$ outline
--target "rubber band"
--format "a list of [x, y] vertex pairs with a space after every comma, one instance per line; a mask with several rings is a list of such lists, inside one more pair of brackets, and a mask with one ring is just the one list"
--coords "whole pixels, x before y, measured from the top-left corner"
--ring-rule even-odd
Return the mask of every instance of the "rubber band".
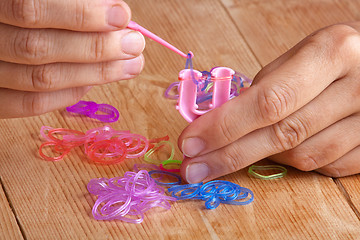
[[58, 143], [54, 142], [46, 142], [42, 144], [41, 144], [39, 148], [39, 155], [44, 159], [48, 161], [58, 161], [62, 159], [65, 155], [69, 153], [71, 149], [62, 149], [62, 151], [58, 150], [54, 150], [57, 152], [59, 152], [62, 154], [56, 157], [50, 157], [44, 154], [43, 152], [43, 148], [47, 146], [52, 146], [56, 147]]
[[[287, 169], [285, 167], [278, 165], [265, 165], [263, 166], [253, 165], [249, 167], [248, 172], [251, 175], [255, 177], [260, 179], [267, 180], [275, 179], [284, 177], [287, 173]], [[277, 173], [269, 175], [263, 175], [256, 172], [254, 172], [259, 170], [277, 170], [282, 172], [278, 173]]]
[[246, 205], [250, 203], [254, 200], [254, 195], [251, 190], [230, 182], [221, 180], [213, 180], [215, 181], [210, 181], [204, 184], [202, 183], [182, 185], [175, 186], [168, 189], [172, 196], [179, 200], [190, 199], [197, 199], [205, 201], [205, 207], [208, 209], [214, 209], [218, 207], [220, 203], [236, 205]]
[[169, 87], [166, 90], [164, 94], [165, 97], [170, 99], [174, 99], [175, 100], [179, 98], [179, 95], [177, 94], [171, 95], [170, 92], [172, 89], [176, 87], [178, 93], [178, 88], [180, 84], [180, 82], [173, 82], [175, 83], [171, 83]]
[[[177, 185], [181, 184], [181, 177], [178, 175], [171, 172], [158, 170], [151, 170], [153, 171], [149, 171], [149, 173], [150, 177], [154, 179], [154, 180], [158, 185], [167, 186]], [[177, 179], [177, 181], [173, 182], [166, 183], [164, 182], [160, 182], [156, 180], [158, 178], [154, 178], [152, 175], [154, 174], [158, 174], [167, 175], [173, 177]]]
[[91, 118], [93, 118], [103, 122], [114, 122], [118, 120], [119, 118], [119, 114], [118, 110], [114, 107], [108, 104], [98, 104], [94, 102], [90, 101], [80, 101], [74, 105], [68, 107], [65, 109], [69, 112], [75, 113], [87, 116]]
[[[135, 158], [143, 156], [147, 151], [149, 147], [149, 141], [143, 136], [131, 133], [128, 131], [118, 131], [113, 129], [109, 126], [105, 126], [100, 128], [91, 129], [84, 133], [76, 130], [61, 128], [53, 128], [44, 126], [39, 130], [42, 138], [47, 141], [41, 145], [39, 149], [39, 153], [42, 158], [48, 161], [57, 161], [62, 159], [65, 155], [69, 153], [71, 149], [79, 146], [84, 148], [84, 151], [88, 158], [97, 163], [110, 164], [115, 164], [124, 161], [124, 159]], [[42, 150], [47, 146], [53, 146], [52, 150], [60, 155], [59, 156], [53, 157], [47, 156]], [[48, 130], [47, 134], [44, 133]]]
[[175, 154], [175, 148], [173, 144], [169, 141], [161, 141], [158, 143], [151, 149], [147, 152], [146, 152], [144, 156], [144, 160], [149, 163], [157, 165], [161, 163], [157, 160], [151, 159], [150, 156], [162, 146], [167, 145], [169, 145], [171, 148], [171, 153], [168, 159], [166, 160], [172, 160]]
[[159, 166], [152, 164], [134, 164], [133, 169], [134, 172], [139, 172], [141, 170], [140, 168], [142, 168], [143, 171], [144, 170], [148, 169], [153, 170], [160, 170]]
[[165, 209], [170, 209], [170, 201], [176, 201], [176, 198], [166, 196], [164, 189], [157, 185], [154, 179], [151, 178], [148, 172], [144, 170], [140, 170], [139, 172], [126, 172], [123, 178], [117, 177], [109, 179], [105, 178], [93, 179], [88, 183], [87, 188], [90, 193], [98, 197], [92, 209], [92, 214], [96, 220], [119, 220], [131, 223], [141, 223], [144, 219], [144, 213], [154, 207], [161, 207]]

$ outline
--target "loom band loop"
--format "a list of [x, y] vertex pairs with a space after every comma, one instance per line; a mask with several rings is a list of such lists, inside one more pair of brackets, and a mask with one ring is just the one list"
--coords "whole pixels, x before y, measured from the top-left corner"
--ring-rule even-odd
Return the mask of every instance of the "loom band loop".
[[[99, 120], [103, 122], [114, 122], [118, 120], [119, 118], [119, 114], [118, 110], [114, 107], [110, 105], [106, 104], [97, 104], [97, 111], [88, 112], [86, 115], [89, 117]], [[103, 113], [105, 114], [100, 114]]]
[[[180, 172], [180, 168], [182, 163], [183, 162], [179, 160], [170, 159], [163, 161], [160, 165], [160, 167], [159, 165], [160, 170], [164, 171], [173, 172]], [[165, 168], [166, 165], [178, 165], [178, 168]]]
[[[149, 142], [149, 149], [151, 149], [156, 146], [155, 145], [154, 143], [156, 143], [156, 144], [162, 141], [169, 141], [169, 136], [167, 135], [165, 136], [160, 138], [150, 139]], [[162, 148], [161, 146], [159, 149]]]
[[97, 110], [97, 103], [90, 101], [79, 101], [79, 102], [71, 106], [65, 108], [69, 112], [81, 114], [86, 115], [92, 112], [96, 112]]
[[[169, 158], [166, 160], [164, 161], [171, 160], [172, 160], [175, 154], [175, 148], [172, 142], [168, 141], [160, 141], [152, 148], [145, 153], [144, 157], [144, 161], [145, 161], [152, 164], [160, 164], [160, 161], [158, 160], [151, 159], [150, 156], [155, 152], [162, 147], [166, 145], [169, 145], [171, 148], [171, 152]], [[162, 162], [164, 162], [163, 160]]]
[[108, 185], [108, 180], [110, 179], [104, 178], [99, 178], [95, 179], [91, 179], [88, 184], [87, 187], [87, 189], [91, 194], [96, 195], [100, 195], [111, 192], [110, 191]]
[[51, 141], [53, 140], [49, 138], [48, 135], [48, 131], [53, 130], [51, 129], [55, 129], [54, 128], [47, 126], [42, 126], [40, 129], [40, 134], [43, 139], [50, 142]]
[[[179, 175], [169, 172], [158, 170], [153, 170], [148, 172], [151, 178], [153, 178], [153, 179], [158, 185], [167, 186], [177, 185], [181, 184], [181, 177]], [[177, 181], [173, 182], [166, 183], [164, 182], [160, 182], [156, 180], [156, 179], [151, 176], [154, 174], [160, 174], [167, 175], [173, 177], [177, 179]]]
[[179, 95], [177, 94], [172, 95], [170, 94], [171, 90], [175, 88], [176, 87], [178, 93], [178, 88], [180, 83], [178, 82], [174, 82], [172, 83], [171, 83], [167, 89], [165, 91], [164, 96], [169, 99], [174, 99], [174, 100], [178, 99]]
[[239, 79], [240, 85], [242, 88], [245, 81], [246, 82], [250, 85], [251, 85], [253, 81], [249, 78], [245, 76], [245, 75], [241, 73], [236, 71], [234, 75], [235, 77]]
[[202, 77], [204, 80], [204, 82], [202, 88], [200, 88], [200, 91], [204, 91], [208, 86], [211, 82], [211, 72], [205, 71], [200, 72], [202, 73]]
[[169, 168], [164, 168], [163, 164], [160, 164], [159, 166], [160, 170], [170, 172], [180, 172], [180, 168], [173, 168], [167, 169]]
[[214, 195], [212, 196], [205, 201], [205, 207], [208, 209], [213, 209], [217, 208], [220, 204], [221, 201], [220, 200], [217, 196], [216, 198], [216, 195]]
[[161, 163], [163, 166], [164, 167], [167, 165], [173, 165], [173, 164], [177, 165], [181, 165], [182, 163], [182, 161], [180, 160], [176, 160], [171, 158], [171, 159], [166, 160]]
[[[284, 177], [287, 173], [287, 169], [285, 167], [278, 165], [265, 165], [263, 166], [253, 165], [249, 167], [248, 172], [251, 175], [255, 177], [260, 179], [267, 180], [275, 179]], [[277, 170], [282, 172], [274, 174], [268, 175], [263, 175], [259, 173], [255, 172], [260, 170]]]
[[[137, 158], [143, 156], [147, 151], [149, 147], [149, 143], [147, 139], [143, 136], [135, 134], [133, 134], [133, 139], [135, 139], [138, 141], [137, 148], [133, 147], [128, 148], [126, 156], [126, 158]], [[130, 153], [133, 152], [135, 153]], [[120, 136], [119, 138], [121, 138]]]
[[[112, 219], [117, 217], [117, 215], [124, 216], [124, 212], [128, 212], [130, 200], [132, 199], [128, 196], [126, 197], [119, 194], [119, 192], [112, 192], [112, 193], [101, 196], [98, 198], [93, 207], [93, 211], [92, 212], [94, 217], [98, 220], [105, 220]], [[118, 206], [113, 206], [114, 201]], [[120, 205], [119, 203], [124, 203]], [[101, 207], [99, 206], [102, 205]]]
[[[241, 191], [246, 193], [245, 197], [240, 197], [239, 198], [240, 194], [237, 199], [229, 201], [223, 201], [221, 202], [225, 204], [238, 205], [246, 205], [254, 201], [254, 196], [253, 192], [249, 189], [241, 187], [242, 190]], [[242, 200], [243, 200], [249, 196], [250, 194], [250, 198], [249, 199], [244, 201], [239, 201]]]
[[127, 178], [128, 177], [130, 177], [131, 181], [126, 182], [125, 187], [126, 190], [130, 192], [128, 193], [135, 194], [141, 194], [149, 189], [153, 188], [152, 187], [152, 185], [149, 185], [144, 189], [135, 188], [138, 186], [140, 187], [142, 186], [140, 185], [145, 186], [145, 184], [140, 184], [142, 183], [138, 181], [139, 179], [143, 180], [147, 183], [150, 181], [146, 181], [146, 173], [148, 173], [144, 170], [140, 170], [138, 173], [134, 173], [128, 174]]
[[231, 99], [239, 95], [238, 92], [238, 88], [236, 84], [235, 83], [231, 83], [230, 95], [229, 98]]
[[127, 149], [123, 142], [115, 139], [111, 140], [102, 140], [94, 143], [88, 147], [87, 152], [89, 158], [93, 161], [98, 163], [107, 164], [115, 164], [121, 162], [125, 159], [127, 151]]
[[64, 151], [60, 155], [56, 157], [52, 157], [46, 156], [43, 152], [43, 148], [46, 146], [55, 146], [59, 143], [55, 142], [46, 142], [42, 144], [41, 144], [39, 148], [39, 155], [44, 159], [48, 161], [57, 161], [63, 159], [63, 157], [69, 153], [71, 149], [64, 149]]
[[[203, 185], [200, 190], [200, 195], [206, 198], [208, 198], [214, 196], [225, 200], [228, 196], [233, 196], [236, 192], [236, 186], [234, 185], [230, 182], [219, 180], [213, 180], [215, 181], [208, 182]], [[236, 196], [231, 199], [232, 200], [236, 198]]]
[[160, 170], [159, 166], [152, 164], [134, 164], [133, 169], [134, 172], [138, 172], [142, 169], [139, 168], [144, 168], [145, 171], [145, 169], [154, 170]]
[[212, 99], [213, 94], [211, 93], [207, 93], [209, 94], [205, 94], [201, 96], [197, 96], [196, 100], [196, 104], [200, 104], [207, 101]]
[[193, 184], [179, 185], [171, 187], [168, 190], [172, 197], [176, 198], [178, 200], [190, 199], [193, 198], [198, 197], [200, 191], [200, 187], [204, 184], [201, 182], [199, 183]]
[[[52, 141], [62, 143], [64, 142], [64, 139], [61, 139], [54, 136], [56, 134], [63, 136], [63, 137], [67, 135], [74, 136], [79, 136], [81, 137], [86, 135], [83, 132], [75, 130], [62, 128], [55, 128], [48, 131], [48, 136]], [[71, 142], [67, 142], [68, 145], [74, 146], [78, 146], [84, 143], [83, 142], [83, 141], [79, 139], [79, 140]]]

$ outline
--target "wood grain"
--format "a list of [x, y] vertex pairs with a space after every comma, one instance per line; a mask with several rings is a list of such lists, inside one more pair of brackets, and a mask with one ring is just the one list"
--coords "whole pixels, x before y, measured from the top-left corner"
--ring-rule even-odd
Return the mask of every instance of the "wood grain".
[[[206, 210], [202, 201], [188, 201], [173, 203], [170, 211], [153, 209], [146, 213], [145, 221], [138, 225], [114, 221], [95, 221], [90, 213], [95, 198], [88, 193], [86, 185], [92, 178], [121, 176], [127, 171], [131, 170], [134, 163], [142, 162], [142, 159], [135, 159], [111, 166], [96, 165], [88, 161], [80, 149], [74, 149], [63, 161], [47, 162], [40, 159], [37, 152], [40, 145], [39, 130], [42, 125], [70, 128], [84, 131], [104, 124], [86, 118], [73, 116], [62, 110], [36, 117], [0, 121], [1, 150], [0, 155], [0, 175], [27, 239], [217, 239], [360, 239], [360, 222], [344, 196], [332, 179], [313, 173], [306, 173], [290, 168], [286, 178], [272, 181], [264, 181], [248, 177], [246, 169], [221, 178], [237, 183], [254, 191], [256, 201], [246, 206], [221, 205], [215, 210]], [[298, 1], [260, 1], [160, 0], [147, 1], [133, 0], [128, 2], [132, 10], [134, 20], [184, 51], [191, 50], [195, 53], [195, 69], [204, 70], [216, 66], [227, 66], [253, 77], [261, 67], [315, 28], [324, 24], [322, 18], [315, 18], [299, 31], [299, 35], [294, 36], [286, 31], [274, 34], [276, 24], [284, 20], [293, 28], [299, 27], [297, 14], [289, 14], [283, 20], [275, 18], [273, 14], [283, 7], [287, 12], [292, 6], [301, 7]], [[84, 99], [111, 104], [120, 110], [120, 121], [110, 124], [113, 128], [128, 130], [151, 138], [169, 135], [172, 142], [176, 143], [177, 137], [187, 124], [174, 108], [175, 102], [163, 98], [163, 93], [170, 83], [177, 80], [177, 74], [184, 67], [185, 60], [148, 39], [145, 52], [146, 66], [142, 75], [133, 80], [94, 87]], [[319, 13], [333, 20], [325, 10], [342, 8], [347, 14], [345, 4], [331, 0], [322, 2], [329, 8], [318, 7]], [[310, 13], [304, 10], [296, 13], [303, 18], [312, 17]], [[348, 15], [334, 12], [334, 22]], [[265, 24], [267, 18], [272, 19], [271, 24]], [[180, 159], [181, 155], [178, 150], [175, 157]], [[305, 1], [306, 7], [313, 2]]]
[[15, 216], [12, 210], [1, 183], [1, 178], [0, 181], [0, 239], [23, 239], [20, 229], [16, 221]]

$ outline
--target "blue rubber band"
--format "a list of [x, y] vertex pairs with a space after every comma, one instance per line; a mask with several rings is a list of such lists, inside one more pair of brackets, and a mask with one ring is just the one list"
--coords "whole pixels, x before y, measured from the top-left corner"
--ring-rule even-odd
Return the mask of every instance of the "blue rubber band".
[[[190, 199], [199, 199], [205, 201], [205, 207], [208, 209], [214, 209], [218, 207], [220, 203], [235, 205], [246, 205], [250, 203], [254, 200], [254, 195], [252, 191], [246, 188], [240, 186], [231, 182], [220, 180], [214, 180], [204, 184], [202, 183], [182, 185], [172, 187], [168, 189], [172, 196], [179, 200]], [[250, 199], [247, 199], [249, 196], [250, 195]]]
[[[171, 172], [164, 171], [160, 170], [151, 170], [153, 171], [149, 171], [150, 178], [151, 176], [158, 185], [167, 186], [177, 185], [181, 184], [181, 177], [178, 175]], [[157, 181], [155, 177], [154, 179], [152, 176], [152, 174], [161, 174], [168, 175], [174, 177], [178, 179], [178, 181], [174, 182], [166, 183]]]

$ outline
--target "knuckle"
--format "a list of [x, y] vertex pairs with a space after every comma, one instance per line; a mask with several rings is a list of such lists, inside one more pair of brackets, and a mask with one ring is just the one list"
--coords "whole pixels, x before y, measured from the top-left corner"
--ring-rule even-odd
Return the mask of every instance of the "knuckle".
[[[339, 54], [341, 55], [350, 52], [352, 55], [359, 45], [360, 36], [359, 32], [350, 26], [345, 24], [335, 24], [319, 30], [310, 35], [308, 39], [308, 42], [305, 53], [307, 54], [311, 52], [319, 56], [323, 56], [334, 60], [338, 58]], [[356, 51], [360, 54], [358, 50]]]
[[242, 163], [241, 165], [240, 159], [238, 156], [237, 152], [232, 148], [225, 148], [222, 155], [222, 163], [226, 166], [226, 170], [230, 173], [235, 172], [244, 167]]
[[[237, 122], [231, 114], [228, 114], [224, 113], [226, 114], [221, 114], [219, 126], [220, 135], [223, 140], [227, 143], [233, 142], [236, 138], [237, 140], [237, 132], [235, 128], [239, 125], [235, 123]], [[221, 109], [214, 109], [218, 111]]]
[[42, 63], [45, 59], [48, 54], [48, 45], [47, 36], [40, 30], [26, 30], [19, 34], [14, 43], [14, 51], [17, 56], [25, 61], [25, 63], [31, 64], [38, 63]]
[[276, 122], [282, 119], [286, 113], [294, 99], [294, 91], [284, 84], [282, 86], [276, 85], [278, 86], [274, 86], [264, 89], [258, 96], [258, 104], [259, 104], [258, 108], [260, 112], [260, 117], [267, 122], [272, 123]]
[[39, 91], [50, 90], [54, 88], [58, 78], [57, 69], [53, 65], [49, 64], [45, 65], [40, 65], [32, 67], [31, 81], [33, 89], [36, 91]]
[[94, 61], [99, 62], [103, 60], [106, 55], [106, 38], [104, 34], [100, 33], [95, 33], [94, 37], [92, 38], [91, 49], [90, 54], [92, 55], [90, 57], [94, 59]]
[[42, 96], [42, 95], [34, 93], [25, 93], [23, 99], [23, 109], [26, 114], [27, 115], [31, 116], [32, 115], [40, 115], [47, 112], [48, 110], [47, 101], [43, 101]]
[[273, 133], [274, 140], [273, 138], [273, 143], [275, 147], [278, 152], [286, 151], [294, 148], [299, 145], [303, 141], [304, 141], [309, 134], [308, 127], [309, 125], [297, 118], [288, 118], [283, 120], [272, 125], [274, 134]]
[[107, 62], [101, 62], [98, 66], [99, 80], [100, 84], [105, 84], [111, 82], [110, 79], [110, 74], [109, 74], [111, 66], [110, 67], [111, 63]]
[[83, 5], [83, 1], [76, 1], [76, 6], [75, 10], [74, 19], [76, 26], [77, 26], [81, 29], [86, 25], [85, 18], [87, 6]]
[[40, 21], [40, 17], [41, 15], [39, 9], [40, 11], [41, 6], [40, 1], [36, 0], [13, 0], [12, 2], [11, 9], [11, 13], [15, 21], [20, 22], [25, 26], [33, 27], [33, 26], [38, 24]]

